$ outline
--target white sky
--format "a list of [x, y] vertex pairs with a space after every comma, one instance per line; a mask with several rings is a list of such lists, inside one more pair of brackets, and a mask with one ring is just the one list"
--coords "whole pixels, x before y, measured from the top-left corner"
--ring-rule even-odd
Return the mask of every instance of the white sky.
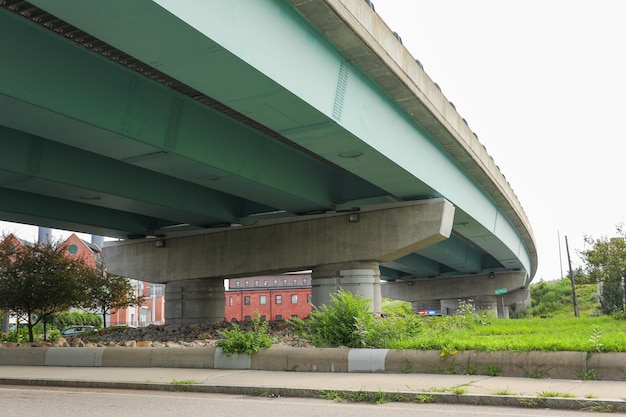
[[515, 191], [530, 220], [538, 246], [539, 269], [533, 281], [556, 279], [561, 276], [558, 238], [560, 233], [563, 274], [568, 272], [564, 238], [567, 235], [574, 268], [582, 264], [578, 252], [584, 249], [584, 234], [596, 238], [615, 235], [616, 225], [624, 221], [625, 194], [621, 187], [625, 146], [624, 117], [626, 93], [626, 1], [620, 0], [373, 0], [376, 11], [394, 32], [400, 35], [405, 46], [442, 90], [486, 147]]
[[[596, 238], [615, 235], [616, 224], [624, 222], [624, 192], [621, 187], [624, 132], [622, 124], [623, 101], [626, 97], [626, 58], [624, 43], [626, 39], [626, 0], [428, 0], [374, 0], [375, 10], [402, 39], [403, 43], [442, 90], [486, 147], [514, 189], [530, 220], [538, 244], [539, 266], [535, 281], [556, 279], [568, 270], [563, 236], [568, 237], [574, 267], [582, 265], [578, 252], [584, 248], [584, 235]], [[0, 231], [15, 232], [25, 239], [36, 240], [38, 229], [0, 222]], [[61, 238], [68, 233], [54, 233]]]

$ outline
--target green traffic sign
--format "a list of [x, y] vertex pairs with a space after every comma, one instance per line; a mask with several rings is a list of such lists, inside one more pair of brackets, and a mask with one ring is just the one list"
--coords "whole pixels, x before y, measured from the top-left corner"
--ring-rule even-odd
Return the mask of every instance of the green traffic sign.
[[502, 289], [497, 289], [495, 290], [495, 294], [499, 295], [508, 293], [506, 288], [500, 288]]

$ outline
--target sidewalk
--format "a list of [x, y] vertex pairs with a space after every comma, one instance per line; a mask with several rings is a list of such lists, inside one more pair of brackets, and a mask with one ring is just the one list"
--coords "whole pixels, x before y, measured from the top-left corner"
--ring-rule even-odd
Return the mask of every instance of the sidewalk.
[[390, 395], [402, 394], [414, 401], [487, 405], [626, 412], [626, 381], [585, 381], [554, 379], [540, 379], [470, 375], [362, 373], [302, 372], [181, 368], [70, 367], [40, 366], [0, 366], [0, 385], [24, 385], [99, 388], [138, 389], [224, 393], [251, 395], [271, 395], [295, 397], [322, 397], [325, 393], [338, 394], [345, 399], [355, 392], [386, 393]]

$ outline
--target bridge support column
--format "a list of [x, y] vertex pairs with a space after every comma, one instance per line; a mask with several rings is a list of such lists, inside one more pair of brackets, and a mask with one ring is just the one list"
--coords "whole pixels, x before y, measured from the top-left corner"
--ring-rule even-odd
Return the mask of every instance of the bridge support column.
[[441, 308], [444, 315], [453, 315], [457, 313], [460, 308], [461, 302], [466, 302], [472, 305], [476, 311], [487, 311], [492, 313], [501, 317], [501, 307], [497, 296], [493, 295], [477, 295], [469, 298], [465, 297], [463, 298], [445, 299], [441, 300]]
[[358, 294], [363, 297], [371, 300], [370, 305], [371, 311], [380, 315], [382, 301], [380, 285], [380, 274], [378, 262], [352, 262], [324, 265], [313, 268], [312, 273], [312, 305], [317, 306], [326, 305], [330, 304], [332, 294], [336, 293], [340, 289], [354, 294]]
[[205, 279], [195, 279], [169, 282], [166, 286], [165, 295], [165, 324], [183, 325], [203, 322], [216, 323], [224, 320], [225, 299], [224, 292], [224, 285], [222, 279]]

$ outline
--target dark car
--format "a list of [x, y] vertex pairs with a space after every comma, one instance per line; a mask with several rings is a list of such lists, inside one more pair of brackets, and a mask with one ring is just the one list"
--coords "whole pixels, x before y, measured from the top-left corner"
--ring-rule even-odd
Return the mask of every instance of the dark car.
[[94, 330], [94, 326], [90, 326], [86, 325], [88, 326], [75, 326], [64, 329], [60, 334], [64, 337], [70, 337], [84, 333], [89, 332]]

